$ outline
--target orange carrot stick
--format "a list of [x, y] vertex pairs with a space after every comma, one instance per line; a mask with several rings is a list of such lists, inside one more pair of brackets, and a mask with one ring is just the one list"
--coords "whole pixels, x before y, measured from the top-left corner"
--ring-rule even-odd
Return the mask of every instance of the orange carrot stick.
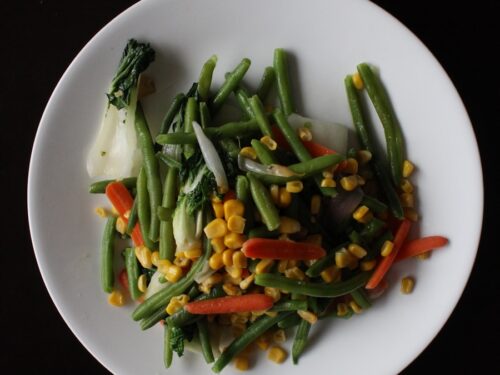
[[218, 298], [196, 301], [188, 303], [185, 308], [190, 314], [221, 314], [241, 312], [247, 312], [265, 310], [273, 306], [273, 298], [263, 294], [246, 294], [248, 295], [236, 296], [227, 296]]
[[252, 258], [261, 258], [285, 260], [308, 260], [323, 258], [326, 254], [325, 250], [321, 247], [310, 243], [300, 243], [281, 240], [258, 238], [253, 238], [246, 241], [243, 245], [242, 250], [245, 256]]
[[410, 241], [405, 243], [401, 248], [396, 258], [396, 262], [407, 258], [416, 256], [424, 253], [433, 249], [436, 249], [444, 246], [449, 243], [448, 239], [442, 236], [429, 236]]
[[[301, 140], [301, 141], [312, 157], [317, 157], [326, 155], [331, 154], [337, 154], [337, 152], [320, 144], [313, 141], [305, 141]], [[281, 131], [277, 126], [273, 126], [272, 129], [273, 134], [273, 138], [281, 148], [283, 148], [287, 150], [291, 150], [290, 146], [283, 135]]]

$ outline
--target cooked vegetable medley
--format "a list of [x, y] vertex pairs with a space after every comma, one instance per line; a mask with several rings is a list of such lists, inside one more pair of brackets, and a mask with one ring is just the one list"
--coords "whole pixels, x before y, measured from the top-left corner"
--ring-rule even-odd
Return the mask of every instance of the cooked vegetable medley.
[[[90, 185], [90, 193], [106, 193], [113, 210], [98, 208], [97, 213], [107, 219], [102, 240], [101, 259], [101, 282], [110, 304], [119, 307], [131, 300], [138, 302], [131, 316], [145, 330], [162, 323], [165, 332], [164, 363], [168, 369], [176, 352], [180, 358], [186, 348], [200, 352], [217, 374], [232, 361], [239, 370], [250, 369], [249, 352], [255, 348], [267, 351], [267, 358], [277, 363], [285, 361], [289, 353], [282, 347], [287, 335], [294, 335], [291, 356], [294, 365], [307, 353], [309, 332], [318, 320], [332, 317], [347, 318], [367, 310], [388, 286], [386, 278], [394, 262], [411, 257], [426, 258], [432, 250], [446, 245], [448, 240], [442, 236], [408, 239], [412, 223], [419, 220], [411, 178], [416, 167], [406, 157], [402, 132], [380, 79], [370, 65], [361, 63], [354, 74], [346, 76], [344, 84], [359, 146], [353, 147], [347, 143], [348, 128], [337, 124], [310, 119], [297, 114], [285, 50], [276, 48], [272, 65], [266, 68], [255, 92], [243, 80], [252, 62], [246, 57], [228, 74], [220, 87], [212, 88], [212, 79], [217, 63], [217, 56], [210, 57], [202, 67], [198, 80], [189, 90], [174, 97], [156, 134], [152, 133], [141, 104], [142, 98], [153, 90], [152, 81], [142, 74], [154, 59], [154, 50], [148, 45], [129, 40], [107, 96], [108, 106], [99, 133], [88, 157], [87, 168], [91, 176], [108, 178]], [[365, 92], [379, 117], [385, 135], [386, 147], [377, 147], [362, 98]], [[131, 238], [130, 246], [121, 250], [124, 268], [115, 279], [116, 238]], [[410, 274], [400, 281], [400, 290], [406, 294], [418, 287]], [[234, 108], [240, 108], [230, 123], [221, 121], [222, 114], [235, 113]]]

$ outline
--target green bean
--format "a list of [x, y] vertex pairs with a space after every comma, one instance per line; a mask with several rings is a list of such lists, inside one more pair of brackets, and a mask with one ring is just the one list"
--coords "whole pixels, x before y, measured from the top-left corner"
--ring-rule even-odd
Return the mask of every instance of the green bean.
[[140, 274], [139, 266], [135, 252], [133, 248], [126, 248], [124, 252], [125, 258], [125, 264], [127, 273], [129, 288], [130, 295], [133, 300], [135, 300], [141, 296], [142, 294], [138, 287], [138, 281]]
[[163, 319], [165, 319], [168, 315], [165, 310], [165, 307], [162, 306], [146, 318], [141, 320], [140, 325], [140, 326], [142, 330], [146, 330], [152, 327], [162, 320]]
[[371, 274], [370, 272], [362, 272], [347, 280], [332, 284], [315, 283], [290, 279], [280, 275], [270, 274], [269, 273], [256, 275], [255, 282], [256, 285], [278, 288], [289, 292], [293, 292], [316, 297], [336, 297], [345, 295], [360, 287], [365, 285]]
[[131, 234], [138, 220], [138, 201], [139, 200], [135, 199], [134, 200], [128, 219], [126, 231], [127, 234]]
[[[184, 133], [193, 133], [193, 121], [197, 121], [198, 113], [198, 103], [194, 97], [189, 97], [185, 108], [184, 121]], [[195, 151], [195, 146], [190, 144], [184, 145], [184, 155], [186, 159], [193, 155]]]
[[[174, 213], [175, 209], [162, 207], [163, 206], [159, 206], [157, 210], [157, 215], [160, 221], [163, 222], [171, 221]], [[161, 238], [161, 222], [160, 224], [160, 240]]]
[[375, 240], [372, 246], [371, 246], [367, 249], [368, 253], [367, 254], [363, 259], [368, 260], [374, 259], [380, 255], [380, 251], [385, 241], [391, 241], [393, 240], [393, 236], [391, 230], [386, 230], [382, 235]]
[[206, 102], [200, 102], [199, 106], [199, 110], [201, 127], [204, 129], [210, 126], [211, 120], [210, 112], [208, 106]]
[[156, 157], [161, 161], [168, 167], [174, 168], [178, 168], [178, 169], [182, 168], [182, 163], [178, 161], [172, 157], [167, 155], [160, 151], [156, 153]]
[[283, 134], [286, 140], [299, 160], [303, 162], [311, 160], [311, 156], [303, 144], [300, 140], [297, 134], [294, 130], [290, 125], [283, 111], [279, 109], [275, 109], [273, 112], [273, 116], [275, 120], [277, 125]]
[[382, 230], [386, 225], [387, 224], [383, 221], [377, 218], [374, 218], [368, 222], [364, 227], [360, 234], [364, 241], [368, 242], [372, 241], [375, 237], [379, 235]]
[[250, 185], [248, 179], [244, 176], [239, 174], [236, 178], [236, 196], [238, 200], [240, 200], [246, 204], [249, 202], [250, 198]]
[[240, 151], [240, 149], [236, 142], [230, 138], [224, 138], [219, 140], [219, 143], [224, 151], [228, 154], [230, 158], [236, 160]]
[[208, 260], [212, 251], [211, 245], [209, 240], [205, 238], [204, 241], [204, 253], [192, 266], [188, 273], [181, 279], [175, 283], [170, 285], [154, 294], [137, 307], [132, 314], [132, 318], [137, 321], [147, 317], [161, 307], [166, 307], [169, 301], [172, 297], [183, 293], [192, 283], [196, 274], [203, 268], [203, 266]]
[[205, 63], [202, 68], [199, 78], [198, 83], [198, 93], [202, 101], [207, 101], [210, 93], [210, 88], [212, 81], [213, 72], [216, 66], [217, 60], [217, 55], [212, 55]]
[[249, 238], [253, 238], [257, 237], [262, 238], [274, 238], [278, 237], [280, 233], [279, 232], [278, 230], [269, 231], [265, 226], [253, 228], [249, 231], [248, 236]]
[[398, 196], [382, 160], [378, 157], [372, 137], [366, 124], [361, 106], [361, 101], [357, 90], [354, 86], [351, 75], [345, 78], [345, 85], [352, 117], [353, 121], [359, 140], [363, 147], [372, 153], [372, 159], [371, 163], [378, 181], [385, 195], [391, 211], [396, 218], [402, 219], [404, 215], [402, 207]]
[[279, 214], [278, 210], [274, 204], [267, 188], [255, 177], [248, 172], [247, 177], [249, 179], [251, 192], [253, 200], [262, 218], [263, 223], [264, 223], [269, 231], [272, 231], [278, 229], [280, 222]]
[[359, 288], [350, 293], [353, 299], [362, 309], [366, 309], [370, 308], [372, 304], [363, 288]]
[[291, 93], [289, 74], [287, 64], [287, 56], [285, 51], [280, 48], [274, 49], [274, 69], [276, 73], [276, 79], [280, 104], [282, 110], [286, 116], [288, 116], [295, 111], [293, 100]]
[[103, 290], [107, 293], [111, 293], [113, 291], [114, 281], [113, 260], [114, 250], [114, 244], [115, 230], [117, 219], [118, 218], [114, 216], [110, 216], [107, 221], [103, 234], [101, 246], [101, 282]]
[[299, 325], [296, 332], [292, 348], [292, 359], [294, 364], [297, 364], [300, 356], [304, 350], [306, 346], [309, 333], [311, 326], [311, 324], [305, 320], [302, 320]]
[[[176, 245], [173, 233], [173, 219], [171, 215], [170, 220], [161, 221], [160, 226], [160, 231], [159, 254], [160, 259], [165, 259], [173, 261], [175, 254]], [[169, 168], [165, 178], [164, 189], [161, 207], [173, 211], [176, 206], [177, 197], [178, 169], [176, 168]]]
[[299, 325], [302, 320], [299, 315], [295, 314], [291, 314], [279, 322], [277, 324], [278, 327], [282, 329], [287, 329]]
[[286, 177], [275, 175], [256, 172], [248, 172], [246, 176], [251, 175], [256, 178], [261, 182], [267, 185], [275, 184], [278, 185], [285, 185], [287, 182], [292, 181], [302, 180], [304, 177], [299, 175], [297, 176], [292, 176]]
[[162, 121], [159, 134], [167, 134], [172, 123], [182, 106], [186, 98], [183, 93], [178, 93], [174, 98], [165, 116]]
[[348, 236], [350, 241], [353, 243], [357, 244], [362, 245], [364, 241], [359, 232], [355, 230], [352, 230], [349, 234]]
[[108, 184], [112, 182], [119, 181], [125, 185], [128, 189], [132, 189], [135, 188], [137, 179], [136, 177], [130, 177], [120, 180], [104, 180], [92, 183], [89, 188], [89, 193], [95, 194], [98, 193], [105, 193], [105, 190]]
[[228, 77], [215, 95], [211, 103], [211, 110], [214, 115], [222, 106], [231, 92], [234, 91], [241, 81], [249, 68], [251, 64], [251, 62], [248, 58], [244, 58], [240, 63], [231, 73], [229, 77]]
[[335, 247], [331, 252], [330, 251], [327, 255], [313, 263], [305, 272], [307, 276], [312, 277], [319, 277], [322, 271], [330, 266], [334, 263], [335, 255], [336, 251], [337, 251], [348, 246], [348, 242], [345, 242]]
[[257, 95], [253, 95], [249, 100], [249, 104], [252, 112], [261, 130], [262, 134], [273, 138], [273, 133], [267, 116], [264, 112], [264, 108], [262, 103]]
[[149, 201], [149, 197], [147, 189], [147, 179], [146, 172], [144, 167], [142, 167], [139, 173], [137, 184], [137, 193], [136, 200], [138, 200], [138, 218], [141, 231], [144, 235], [143, 234], [143, 238], [145, 246], [151, 250], [155, 248], [154, 242], [146, 235], [150, 229], [151, 218], [150, 211], [151, 207]]
[[325, 169], [335, 165], [342, 161], [344, 158], [339, 154], [330, 154], [317, 157], [312, 159], [288, 166], [289, 169], [295, 173], [304, 175], [304, 177], [309, 177], [316, 174], [321, 173]]
[[273, 85], [276, 77], [274, 68], [270, 66], [269, 66], [265, 68], [265, 69], [257, 90], [257, 94], [262, 102], [265, 102], [269, 92]]
[[[259, 131], [258, 125], [254, 119], [241, 122], [230, 122], [216, 128], [212, 127], [207, 128], [204, 130], [206, 135], [210, 138], [226, 138], [247, 137]], [[194, 133], [171, 133], [159, 135], [156, 139], [156, 142], [161, 145], [170, 144], [196, 144], [197, 140]]]
[[387, 209], [387, 205], [379, 200], [373, 197], [366, 195], [364, 195], [362, 199], [361, 204], [366, 206], [372, 211], [378, 214], [385, 212]]
[[191, 287], [188, 291], [187, 294], [189, 298], [189, 300], [192, 300], [199, 296], [201, 292], [199, 290], [196, 282], [194, 282]]
[[147, 187], [150, 199], [151, 211], [151, 220], [149, 233], [143, 232], [143, 237], [148, 237], [153, 241], [157, 241], [159, 236], [159, 221], [156, 214], [157, 207], [161, 204], [161, 197], [162, 191], [159, 170], [159, 165], [154, 153], [154, 147], [150, 132], [140, 103], [138, 102], [135, 119], [135, 126], [139, 143], [141, 147], [143, 158], [143, 164], [147, 177]]
[[164, 364], [165, 368], [169, 368], [171, 366], [173, 358], [173, 349], [171, 343], [172, 328], [169, 324], [165, 324], [164, 329], [164, 350], [163, 354]]
[[243, 88], [239, 86], [237, 86], [234, 92], [237, 102], [239, 106], [242, 111], [244, 120], [245, 119], [251, 119], [255, 117], [251, 107], [250, 104], [249, 95], [247, 91]]
[[201, 319], [196, 322], [198, 330], [198, 336], [201, 346], [203, 355], [205, 359], [206, 363], [210, 363], [214, 362], [214, 358], [210, 341], [210, 339], [207, 327], [205, 320]]
[[388, 158], [392, 176], [395, 186], [399, 186], [402, 178], [402, 174], [404, 155], [404, 149], [403, 138], [401, 130], [391, 107], [389, 99], [378, 76], [376, 75], [368, 64], [362, 63], [356, 67], [363, 80], [364, 86], [372, 102], [384, 128]]
[[277, 161], [275, 157], [271, 151], [263, 143], [256, 139], [252, 139], [251, 141], [251, 145], [254, 149], [260, 162], [265, 165], [276, 164], [277, 164]]
[[304, 300], [287, 300], [289, 301], [284, 301], [276, 303], [270, 310], [271, 311], [281, 312], [282, 311], [292, 311], [303, 310], [307, 310], [308, 306], [308, 302]]
[[226, 365], [237, 355], [247, 347], [252, 342], [273, 326], [291, 314], [291, 312], [283, 312], [274, 317], [266, 316], [262, 317], [247, 328], [245, 332], [231, 343], [223, 352], [219, 357], [211, 369], [216, 373], [221, 372]]

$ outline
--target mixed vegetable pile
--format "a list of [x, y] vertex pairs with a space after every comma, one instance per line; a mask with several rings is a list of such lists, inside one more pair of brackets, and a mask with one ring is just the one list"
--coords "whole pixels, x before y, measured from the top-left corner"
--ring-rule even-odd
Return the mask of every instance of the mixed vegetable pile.
[[[109, 179], [92, 183], [90, 193], [105, 193], [112, 204], [112, 212], [100, 207], [97, 213], [108, 218], [102, 242], [101, 266], [102, 286], [111, 305], [120, 306], [129, 298], [139, 303], [131, 316], [145, 330], [161, 323], [165, 329], [164, 358], [166, 368], [171, 365], [174, 352], [182, 356], [185, 348], [199, 350], [215, 372], [220, 372], [231, 360], [239, 370], [249, 369], [249, 353], [255, 346], [268, 351], [268, 357], [279, 364], [287, 358], [287, 352], [281, 345], [296, 326], [291, 353], [295, 364], [306, 348], [310, 329], [318, 320], [330, 317], [347, 318], [366, 310], [387, 287], [386, 274], [395, 262], [413, 256], [427, 257], [431, 250], [447, 244], [447, 238], [436, 236], [408, 240], [411, 223], [418, 220], [413, 184], [409, 181], [415, 166], [405, 158], [403, 136], [379, 77], [367, 63], [358, 65], [356, 74], [346, 76], [344, 84], [360, 146], [348, 149], [346, 127], [307, 118], [296, 114], [287, 67], [287, 56], [283, 49], [275, 49], [273, 66], [266, 68], [256, 92], [248, 89], [242, 79], [252, 63], [246, 58], [227, 75], [224, 82], [216, 91], [211, 88], [217, 57], [213, 55], [203, 66], [198, 81], [185, 93], [178, 94], [173, 100], [161, 124], [159, 133], [153, 139], [140, 100], [154, 89], [151, 81], [142, 73], [154, 59], [154, 50], [148, 45], [129, 40], [107, 96], [108, 106], [96, 141], [88, 157], [87, 168], [91, 177], [104, 176]], [[386, 142], [386, 154], [377, 148], [366, 115], [362, 96], [366, 92], [383, 125]], [[122, 288], [115, 286], [114, 260], [117, 234], [132, 240], [134, 246], [123, 249], [124, 268], [117, 276]], [[220, 123], [220, 114], [238, 106], [236, 121]], [[403, 293], [411, 293], [414, 278], [404, 277], [401, 286]], [[274, 105], [273, 91], [280, 102]]]

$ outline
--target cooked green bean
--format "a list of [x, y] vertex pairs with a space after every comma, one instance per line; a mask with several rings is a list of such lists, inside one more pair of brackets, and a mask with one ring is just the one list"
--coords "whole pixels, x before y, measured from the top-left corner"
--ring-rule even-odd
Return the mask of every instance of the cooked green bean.
[[351, 295], [353, 299], [362, 309], [366, 309], [370, 308], [372, 304], [366, 293], [363, 288], [359, 288], [351, 292]]
[[302, 320], [299, 325], [296, 332], [292, 348], [292, 359], [294, 364], [297, 364], [300, 356], [304, 350], [307, 344], [308, 337], [311, 326], [311, 324], [305, 320]]
[[299, 175], [298, 176], [294, 176], [286, 177], [269, 174], [260, 173], [256, 172], [248, 172], [246, 176], [251, 175], [256, 178], [263, 183], [267, 185], [275, 184], [278, 185], [285, 185], [287, 182], [292, 181], [302, 180], [304, 177]]
[[368, 222], [364, 227], [360, 234], [364, 241], [367, 242], [371, 242], [375, 237], [379, 235], [382, 230], [386, 227], [386, 223], [378, 218], [374, 218]]
[[249, 94], [243, 87], [239, 86], [237, 86], [234, 92], [237, 102], [239, 106], [242, 111], [244, 120], [245, 119], [249, 119], [254, 118], [254, 115], [250, 105]]
[[308, 306], [308, 302], [304, 300], [287, 300], [289, 301], [284, 301], [276, 303], [269, 311], [277, 311], [275, 312], [288, 311], [307, 310]]
[[181, 163], [172, 157], [167, 155], [160, 151], [156, 153], [156, 157], [166, 165], [167, 167], [176, 168], [180, 169], [182, 167], [182, 163]]
[[287, 167], [295, 173], [304, 175], [304, 178], [320, 173], [325, 169], [333, 166], [337, 164], [345, 158], [339, 154], [329, 154], [310, 159], [299, 163], [293, 164]]
[[362, 272], [347, 280], [331, 284], [315, 283], [290, 279], [280, 275], [266, 273], [256, 275], [255, 282], [256, 285], [278, 288], [290, 292], [303, 294], [308, 296], [321, 297], [336, 297], [345, 295], [360, 287], [365, 285], [371, 274], [370, 272]]
[[138, 200], [138, 218], [141, 231], [144, 235], [143, 234], [143, 238], [145, 246], [151, 250], [155, 249], [155, 244], [147, 235], [150, 229], [151, 217], [150, 213], [151, 205], [150, 207], [149, 197], [147, 189], [147, 179], [146, 172], [144, 167], [142, 167], [139, 173], [137, 184], [137, 193], [136, 200]]
[[177, 115], [183, 104], [186, 98], [183, 93], [178, 93], [174, 98], [163, 120], [161, 125], [159, 134], [164, 134], [168, 133], [170, 127], [173, 121]]
[[245, 176], [239, 174], [236, 178], [236, 198], [240, 200], [246, 204], [249, 202], [250, 198], [250, 184], [248, 180]]
[[219, 140], [219, 143], [224, 151], [234, 160], [236, 160], [240, 151], [240, 149], [235, 141], [229, 138], [224, 138]]
[[213, 72], [216, 66], [217, 60], [217, 55], [212, 55], [205, 63], [202, 68], [199, 78], [198, 83], [198, 93], [202, 101], [207, 101], [209, 97], [210, 92], [210, 88], [212, 81]]
[[142, 294], [138, 287], [138, 280], [140, 275], [140, 271], [139, 266], [135, 252], [133, 248], [126, 248], [124, 252], [125, 258], [125, 264], [127, 273], [129, 288], [130, 295], [133, 300], [138, 299]]
[[103, 290], [107, 293], [111, 293], [113, 291], [114, 281], [113, 260], [114, 256], [114, 244], [115, 230], [117, 219], [118, 218], [114, 216], [110, 216], [107, 221], [103, 234], [101, 248], [101, 282]]
[[206, 128], [210, 126], [211, 120], [210, 112], [208, 106], [206, 102], [200, 102], [199, 107], [200, 123], [202, 128]]
[[151, 213], [149, 233], [143, 231], [143, 237], [148, 237], [153, 241], [157, 241], [159, 237], [159, 221], [156, 214], [157, 207], [161, 204], [161, 199], [162, 191], [159, 170], [159, 166], [157, 158], [155, 157], [153, 141], [143, 112], [142, 106], [138, 103], [136, 111], [135, 122], [136, 131], [143, 157], [143, 164], [147, 177], [147, 187], [150, 199]]
[[[227, 138], [244, 137], [252, 135], [259, 131], [258, 123], [253, 119], [252, 120], [240, 122], [230, 122], [216, 128], [214, 127], [209, 127], [204, 130], [206, 135], [210, 138]], [[194, 133], [171, 133], [159, 135], [156, 139], [156, 142], [161, 145], [170, 144], [196, 144], [197, 140]]]
[[[168, 221], [172, 220], [172, 219], [175, 209], [167, 208], [160, 206], [159, 206], [157, 210], [157, 215], [161, 222], [165, 222]], [[160, 234], [161, 232], [161, 223], [160, 224]], [[161, 239], [161, 234], [160, 237]]]
[[239, 84], [243, 78], [250, 66], [251, 62], [248, 58], [244, 58], [240, 63], [231, 73], [229, 77], [228, 77], [215, 95], [211, 103], [211, 109], [213, 114], [217, 112], [222, 106], [230, 94]]
[[299, 160], [303, 162], [311, 160], [311, 157], [309, 153], [294, 130], [290, 125], [283, 111], [279, 109], [275, 109], [273, 112], [273, 116], [275, 120], [277, 125], [283, 134], [286, 140]]
[[291, 92], [286, 52], [282, 48], [278, 48], [274, 50], [274, 68], [276, 75], [276, 79], [280, 104], [282, 110], [285, 115], [288, 116], [295, 111], [293, 100]]
[[[197, 121], [198, 115], [198, 105], [197, 100], [193, 97], [189, 97], [186, 104], [184, 118], [184, 133], [193, 133], [193, 121]], [[184, 155], [186, 159], [193, 155], [195, 151], [195, 145], [187, 144], [184, 147]]]
[[140, 325], [140, 326], [142, 330], [146, 330], [152, 327], [162, 320], [166, 318], [168, 315], [166, 312], [164, 307], [162, 306], [146, 318], [141, 320]]
[[[160, 231], [159, 254], [160, 259], [165, 259], [173, 261], [175, 254], [176, 245], [173, 233], [173, 220], [171, 216], [169, 220], [161, 221], [160, 226]], [[173, 211], [175, 209], [177, 200], [177, 192], [178, 168], [169, 168], [165, 178], [164, 189], [162, 201], [162, 207]]]
[[249, 179], [251, 192], [253, 200], [262, 218], [263, 223], [264, 223], [269, 231], [275, 230], [279, 227], [280, 223], [279, 213], [278, 210], [274, 204], [268, 190], [256, 177], [249, 173], [247, 173], [247, 178]]
[[198, 330], [198, 336], [201, 346], [203, 355], [205, 359], [206, 363], [210, 363], [214, 362], [214, 358], [210, 341], [210, 339], [205, 319], [199, 319], [196, 323]]
[[262, 102], [266, 102], [265, 101], [275, 81], [276, 76], [274, 68], [270, 66], [269, 66], [265, 68], [265, 69], [257, 90], [257, 94]]
[[250, 238], [260, 237], [261, 238], [275, 238], [279, 236], [280, 232], [277, 230], [270, 231], [264, 226], [260, 227], [253, 228], [249, 231], [248, 236]]
[[387, 205], [379, 200], [373, 197], [366, 195], [364, 195], [362, 199], [361, 204], [366, 206], [372, 211], [378, 214], [385, 212], [387, 209]]
[[127, 234], [131, 234], [138, 220], [138, 201], [139, 200], [135, 199], [134, 200], [128, 219], [126, 231]]
[[104, 180], [92, 183], [89, 188], [89, 193], [95, 194], [98, 193], [105, 193], [105, 190], [108, 184], [112, 182], [119, 181], [125, 185], [129, 190], [135, 188], [137, 179], [136, 177], [129, 177], [119, 180]]
[[362, 63], [356, 67], [363, 81], [366, 90], [373, 104], [383, 126], [386, 142], [388, 159], [393, 180], [395, 186], [399, 186], [402, 178], [402, 174], [404, 155], [404, 143], [401, 130], [391, 107], [389, 99], [378, 76], [376, 75], [368, 64]]
[[164, 350], [163, 354], [164, 364], [165, 368], [169, 368], [171, 366], [173, 358], [173, 349], [171, 343], [172, 328], [169, 324], [165, 324], [164, 327]]
[[267, 116], [264, 112], [264, 108], [262, 103], [257, 95], [253, 95], [249, 100], [249, 104], [254, 117], [259, 125], [261, 131], [263, 135], [266, 135], [273, 138], [273, 133]]
[[251, 141], [251, 145], [254, 149], [260, 162], [265, 165], [276, 164], [277, 164], [277, 161], [275, 157], [271, 151], [263, 143], [256, 139], [252, 139]]
[[295, 314], [291, 314], [279, 322], [277, 324], [278, 327], [282, 329], [287, 329], [299, 325], [302, 320], [299, 315]]
[[322, 271], [330, 266], [334, 263], [336, 250], [337, 251], [348, 246], [348, 242], [344, 242], [333, 249], [327, 255], [313, 263], [306, 271], [306, 275], [310, 277], [319, 277]]
[[252, 342], [274, 325], [291, 314], [291, 312], [283, 312], [274, 317], [266, 316], [262, 317], [247, 328], [244, 333], [233, 341], [223, 352], [216, 361], [212, 368], [215, 373], [219, 373], [231, 360], [248, 346]]

